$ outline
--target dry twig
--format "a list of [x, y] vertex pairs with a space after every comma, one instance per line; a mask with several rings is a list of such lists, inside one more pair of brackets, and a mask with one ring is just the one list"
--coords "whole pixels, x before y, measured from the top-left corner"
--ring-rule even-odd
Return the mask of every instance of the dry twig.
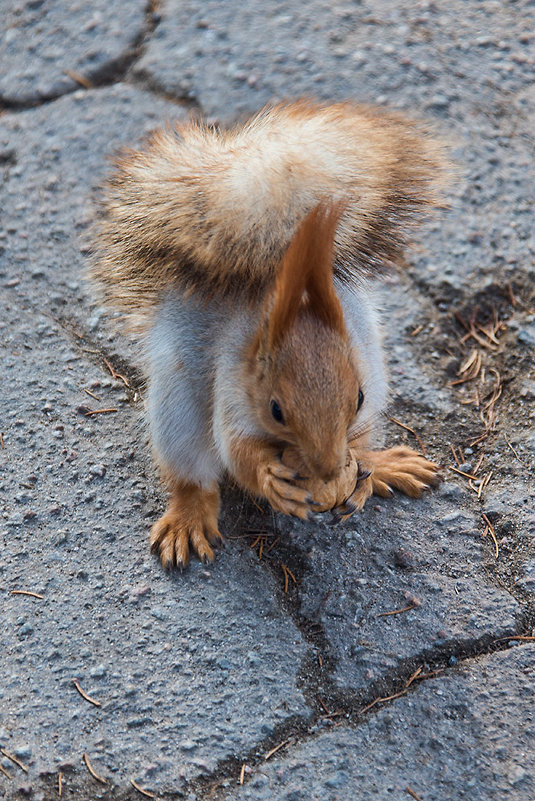
[[284, 741], [269, 751], [264, 757], [265, 761], [269, 760], [272, 756], [282, 748], [289, 744], [291, 742], [291, 738], [288, 738], [288, 739]]
[[485, 537], [487, 533], [490, 533], [492, 539], [494, 543], [495, 549], [496, 559], [499, 555], [499, 549], [494, 527], [485, 513], [482, 513], [482, 517], [486, 524], [486, 528], [482, 536]]
[[91, 410], [87, 411], [84, 416], [88, 417], [91, 416], [108, 413], [116, 412], [119, 410], [116, 408], [105, 408], [107, 409]]
[[41, 600], [45, 599], [44, 598], [44, 596], [37, 593], [31, 591], [21, 590], [12, 590], [11, 593], [13, 595], [22, 595], [32, 597]]
[[531, 641], [535, 641], [535, 636], [529, 635], [512, 635], [508, 637], [503, 637], [494, 641], [496, 642], [509, 641], [514, 640]]
[[64, 74], [83, 87], [87, 89], [93, 88], [93, 83], [89, 79], [77, 72], [67, 69], [63, 69]]
[[421, 677], [420, 675], [423, 668], [421, 665], [412, 675], [408, 680], [405, 686], [405, 690], [406, 689], [417, 679]]
[[458, 456], [453, 445], [450, 444], [450, 448], [453, 456], [458, 468], [461, 466], [462, 462], [460, 461]]
[[423, 800], [411, 787], [407, 786], [405, 789], [407, 793], [412, 796], [415, 800], [416, 801], [423, 801]]
[[506, 443], [513, 453], [519, 462], [523, 465], [523, 463], [521, 459], [512, 444], [508, 441], [508, 440], [506, 436], [505, 439]]
[[292, 572], [285, 564], [281, 564], [281, 567], [284, 574], [285, 579], [284, 588], [284, 592], [287, 593], [289, 584], [288, 577], [292, 577], [291, 578], [296, 586], [297, 584], [297, 580]]
[[117, 373], [109, 361], [104, 357], [102, 357], [110, 373], [114, 379], [118, 379], [122, 381], [127, 388], [130, 388], [130, 385], [127, 379], [121, 374]]
[[87, 754], [84, 752], [82, 756], [88, 770], [93, 777], [99, 782], [103, 784], [107, 784], [107, 780], [104, 778], [98, 775], [92, 766]]
[[359, 714], [363, 714], [368, 711], [376, 705], [382, 703], [392, 700], [396, 699], [403, 696], [408, 692], [406, 688], [402, 690], [402, 691], [389, 696], [377, 698], [365, 707], [359, 710]]
[[396, 609], [391, 611], [380, 613], [375, 616], [377, 618], [390, 616], [400, 614], [411, 610], [417, 608], [419, 604], [414, 603], [403, 608]]
[[391, 417], [390, 416], [390, 420], [394, 423], [410, 433], [415, 437], [424, 456], [427, 456], [427, 452], [424, 444], [419, 434], [413, 429], [395, 418]]
[[151, 798], [155, 798], [156, 797], [154, 793], [148, 791], [142, 788], [132, 779], [129, 780], [131, 784], [138, 792], [144, 796]]
[[451, 466], [450, 465], [448, 469], [449, 469], [454, 472], [466, 478], [474, 480], [479, 480], [476, 478], [478, 477], [473, 474], [468, 473], [458, 469]]
[[83, 691], [77, 679], [74, 679], [73, 682], [74, 685], [80, 694], [85, 700], [94, 705], [101, 708], [101, 703], [98, 701], [92, 698]]
[[28, 768], [16, 757], [8, 752], [4, 748], [0, 748], [0, 753], [5, 757], [16, 765], [22, 770], [26, 773], [28, 773]]

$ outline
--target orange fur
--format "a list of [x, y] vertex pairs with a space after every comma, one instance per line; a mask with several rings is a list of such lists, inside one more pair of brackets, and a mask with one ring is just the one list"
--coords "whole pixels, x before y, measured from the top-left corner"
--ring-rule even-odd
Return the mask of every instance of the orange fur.
[[392, 490], [396, 489], [411, 497], [420, 497], [423, 491], [439, 484], [438, 466], [407, 446], [399, 446], [381, 451], [370, 451], [366, 453], [364, 459], [372, 468], [373, 493], [385, 497], [392, 496]]
[[[250, 405], [262, 430], [277, 440], [298, 445], [305, 463], [311, 474], [329, 480], [345, 463], [347, 448], [347, 432], [356, 410], [359, 385], [355, 351], [347, 337], [328, 328], [305, 305], [299, 311], [292, 325], [279, 345], [273, 351], [268, 347], [265, 325], [261, 326], [250, 351], [245, 377]], [[284, 417], [284, 426], [273, 420], [270, 411], [271, 398], [280, 403]]]
[[333, 242], [342, 209], [338, 206], [330, 207], [319, 203], [307, 216], [296, 233], [284, 257], [276, 277], [273, 303], [269, 312], [267, 342], [267, 347], [271, 352], [280, 345], [286, 333], [291, 329], [301, 305], [305, 303], [308, 310], [329, 328], [343, 336], [347, 336], [340, 302], [333, 286]]
[[235, 477], [243, 488], [256, 495], [266, 498], [274, 509], [283, 513], [306, 519], [310, 511], [309, 501], [310, 497], [308, 490], [301, 488], [292, 483], [297, 474], [295, 470], [284, 465], [280, 457], [280, 450], [268, 441], [249, 437], [241, 437], [233, 440], [230, 447]]
[[151, 549], [159, 554], [163, 566], [184, 568], [188, 565], [190, 546], [203, 562], [212, 562], [215, 556], [210, 545], [223, 541], [218, 529], [219, 492], [217, 487], [210, 490], [205, 490], [198, 486], [185, 481], [170, 481], [171, 495], [168, 510], [152, 527], [150, 541]]

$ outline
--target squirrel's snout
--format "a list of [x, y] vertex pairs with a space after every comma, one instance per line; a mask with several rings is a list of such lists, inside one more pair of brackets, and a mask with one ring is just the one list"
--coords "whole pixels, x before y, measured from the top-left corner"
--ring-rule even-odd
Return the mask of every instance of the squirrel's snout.
[[318, 456], [311, 461], [310, 468], [314, 475], [314, 477], [327, 482], [331, 481], [337, 478], [343, 470], [345, 463], [345, 453], [343, 458], [326, 460], [324, 456]]
[[328, 471], [322, 471], [319, 476], [323, 481], [328, 482], [333, 480], [337, 478], [340, 474], [342, 470], [342, 467], [337, 467], [336, 469]]

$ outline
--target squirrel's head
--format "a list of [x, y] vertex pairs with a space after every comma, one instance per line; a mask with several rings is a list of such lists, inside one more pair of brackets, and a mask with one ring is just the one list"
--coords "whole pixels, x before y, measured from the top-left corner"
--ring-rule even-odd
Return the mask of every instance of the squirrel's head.
[[299, 228], [287, 251], [277, 274], [274, 290], [267, 299], [264, 316], [249, 353], [248, 369], [249, 373], [248, 390], [261, 427], [282, 443], [289, 443], [297, 447], [311, 476], [329, 481], [339, 474], [346, 462], [349, 432], [364, 398], [360, 387], [355, 356], [345, 325], [342, 308], [333, 284], [333, 242], [342, 207], [319, 204], [307, 217]]

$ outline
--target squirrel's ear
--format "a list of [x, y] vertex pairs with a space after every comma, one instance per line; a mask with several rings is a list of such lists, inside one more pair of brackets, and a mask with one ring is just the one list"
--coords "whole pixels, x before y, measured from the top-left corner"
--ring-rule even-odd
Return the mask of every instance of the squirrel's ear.
[[268, 349], [272, 349], [280, 343], [284, 335], [291, 327], [302, 303], [328, 327], [345, 336], [346, 332], [341, 305], [333, 285], [334, 238], [340, 217], [343, 212], [342, 204], [331, 204], [319, 203], [307, 216], [298, 229], [283, 259], [276, 278], [274, 295], [268, 319]]

